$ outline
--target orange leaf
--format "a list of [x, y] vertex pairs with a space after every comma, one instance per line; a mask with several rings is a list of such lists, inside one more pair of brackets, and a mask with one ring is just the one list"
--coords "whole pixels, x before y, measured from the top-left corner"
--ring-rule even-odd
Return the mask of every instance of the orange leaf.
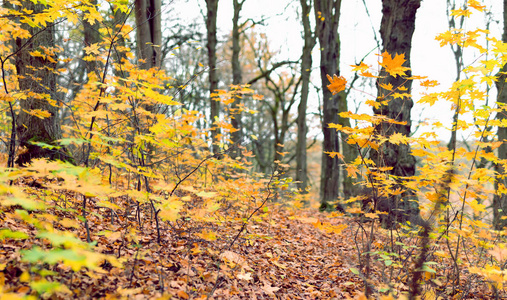
[[394, 58], [389, 54], [389, 53], [385, 52], [381, 55], [382, 57], [382, 62], [380, 62], [380, 64], [391, 76], [396, 77], [399, 75], [401, 76], [406, 75], [405, 71], [410, 69], [411, 68], [405, 67], [403, 67], [403, 63], [407, 60], [405, 60], [405, 56], [402, 52], [402, 54], [396, 54]]
[[486, 6], [484, 5], [480, 5], [479, 1], [475, 0], [469, 0], [467, 4], [467, 6], [471, 7], [477, 10], [482, 12]]
[[331, 84], [326, 86], [328, 87], [328, 88], [332, 93], [334, 95], [344, 90], [345, 90], [346, 83], [346, 79], [342, 76], [338, 77], [337, 75], [333, 75], [333, 78], [330, 77], [332, 76], [326, 75]]

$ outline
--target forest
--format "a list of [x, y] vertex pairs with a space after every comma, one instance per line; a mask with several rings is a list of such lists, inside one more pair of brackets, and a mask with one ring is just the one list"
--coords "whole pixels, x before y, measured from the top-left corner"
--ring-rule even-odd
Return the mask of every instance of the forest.
[[[412, 67], [417, 61], [436, 69], [439, 55], [417, 42], [416, 33], [432, 27], [432, 20], [420, 20], [424, 0], [276, 0], [269, 8], [253, 0], [4, 0], [0, 9], [0, 299], [496, 299], [506, 299], [507, 262], [507, 92], [507, 0], [441, 0], [438, 10], [446, 22], [430, 42], [446, 52], [446, 66], [437, 79]], [[297, 27], [275, 30], [267, 25], [277, 18], [292, 20]], [[346, 32], [354, 26], [365, 26], [373, 36]], [[355, 21], [351, 23], [350, 3], [356, 4]], [[223, 19], [224, 6], [232, 17]], [[277, 30], [279, 42], [269, 37]], [[353, 47], [354, 60], [347, 60]], [[426, 109], [431, 117], [421, 117]]]

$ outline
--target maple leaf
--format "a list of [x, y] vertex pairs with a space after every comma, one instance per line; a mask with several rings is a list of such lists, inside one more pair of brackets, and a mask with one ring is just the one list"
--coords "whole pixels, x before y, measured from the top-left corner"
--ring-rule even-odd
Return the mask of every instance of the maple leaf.
[[399, 145], [400, 143], [404, 144], [408, 144], [407, 143], [406, 137], [402, 134], [398, 132], [393, 134], [389, 137], [389, 142], [393, 144]]
[[411, 68], [405, 67], [403, 67], [403, 63], [406, 61], [405, 58], [405, 54], [396, 54], [394, 58], [389, 54], [389, 53], [385, 52], [381, 55], [382, 57], [382, 62], [379, 63], [391, 76], [396, 77], [399, 75], [402, 76], [406, 75], [405, 72]]
[[380, 87], [386, 90], [391, 91], [392, 91], [393, 87], [394, 86], [390, 83], [386, 84], [381, 84], [383, 83], [379, 84]]
[[472, 12], [466, 9], [458, 9], [454, 10], [451, 10], [451, 16], [452, 16], [461, 17], [459, 16], [470, 17], [472, 13]]
[[480, 5], [479, 1], [475, 0], [470, 0], [467, 2], [467, 6], [471, 7], [477, 10], [482, 12], [486, 6], [484, 5]]
[[359, 171], [357, 167], [352, 165], [347, 165], [346, 170], [347, 172], [347, 176], [353, 178], [357, 178], [357, 174]]
[[100, 55], [100, 50], [99, 52], [100, 46], [98, 43], [95, 43], [85, 47], [82, 49], [84, 50], [86, 54], [91, 55]]
[[345, 90], [346, 83], [346, 79], [342, 76], [338, 77], [337, 75], [333, 75], [333, 77], [326, 75], [331, 84], [327, 85], [328, 88], [332, 93], [334, 95], [344, 90]]
[[369, 68], [370, 67], [363, 62], [362, 62], [358, 65], [352, 65], [350, 66], [354, 68], [352, 68], [352, 72], [360, 71], [362, 73], [368, 70]]
[[366, 72], [361, 72], [360, 75], [364, 77], [377, 78], [381, 78], [378, 76], [376, 76], [371, 73], [372, 72], [364, 71]]
[[342, 154], [338, 152], [323, 152], [328, 155], [332, 158], [337, 157], [342, 160], [344, 160], [344, 158], [343, 154]]
[[430, 87], [434, 87], [438, 85], [439, 85], [438, 81], [434, 80], [425, 80], [420, 83], [420, 86], [428, 88]]

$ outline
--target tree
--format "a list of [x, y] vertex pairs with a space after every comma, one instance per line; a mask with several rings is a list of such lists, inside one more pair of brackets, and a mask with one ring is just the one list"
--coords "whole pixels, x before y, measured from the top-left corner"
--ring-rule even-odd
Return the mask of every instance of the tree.
[[[463, 55], [462, 46], [455, 44], [450, 45], [454, 57], [456, 69], [456, 81], [459, 81], [461, 76], [461, 72], [463, 68]], [[447, 0], [447, 13], [449, 28], [450, 30], [457, 29], [462, 29], [465, 21], [465, 16], [461, 16], [459, 19], [459, 27], [456, 27], [456, 22], [455, 17], [451, 15], [451, 11], [456, 10], [456, 3], [454, 0], [451, 4], [451, 0]], [[456, 143], [457, 139], [456, 135], [458, 130], [451, 130], [451, 137], [447, 146], [450, 151], [453, 151], [456, 147]], [[456, 106], [452, 122], [454, 128], [455, 126], [456, 128], [460, 112], [460, 107]]]
[[141, 68], [146, 69], [154, 67], [160, 67], [161, 59], [160, 50], [160, 46], [162, 42], [161, 17], [161, 0], [135, 0], [135, 16], [137, 31], [137, 39], [138, 59], [142, 61]]
[[315, 38], [312, 32], [310, 23], [311, 1], [304, 0], [300, 0], [301, 8], [301, 17], [303, 25], [303, 36], [304, 42], [303, 51], [301, 59], [301, 83], [300, 102], [298, 108], [298, 119], [297, 117], [298, 135], [296, 149], [296, 180], [298, 183], [298, 189], [304, 193], [308, 185], [307, 162], [306, 156], [307, 152], [307, 144], [306, 142], [308, 129], [306, 122], [306, 114], [309, 90], [310, 78], [312, 63], [312, 50], [315, 45]]
[[[28, 31], [32, 37], [28, 39], [17, 39], [15, 45], [17, 54], [15, 59], [16, 69], [18, 77], [19, 89], [24, 92], [27, 97], [20, 100], [20, 110], [16, 122], [16, 133], [20, 147], [26, 147], [26, 151], [19, 155], [16, 162], [21, 165], [25, 165], [35, 158], [46, 157], [52, 159], [70, 159], [64, 149], [57, 150], [35, 144], [39, 143], [52, 144], [62, 136], [58, 113], [59, 109], [56, 81], [56, 69], [57, 61], [55, 55], [54, 23], [49, 22], [43, 27], [30, 26], [27, 22], [22, 24], [21, 28]], [[43, 12], [46, 6], [40, 4], [35, 4], [30, 1], [23, 1], [23, 10], [32, 11], [35, 16]], [[41, 115], [33, 114], [38, 111]]]
[[[500, 162], [495, 164], [496, 177], [495, 184], [495, 188], [496, 192], [493, 198], [493, 208], [494, 218], [493, 223], [496, 229], [500, 230], [507, 225], [507, 219], [502, 219], [502, 217], [507, 215], [507, 196], [505, 193], [501, 193], [501, 187], [507, 187], [507, 180], [506, 176], [507, 172], [506, 162], [507, 158], [507, 128], [505, 126], [499, 126], [497, 133], [498, 142], [503, 142], [498, 149], [498, 158]], [[498, 105], [503, 107], [503, 110], [497, 113], [497, 119], [500, 123], [505, 121], [507, 118], [507, 93], [507, 64], [504, 64], [498, 76], [498, 80], [496, 82], [496, 86], [498, 91], [497, 100]], [[504, 23], [502, 38], [503, 43], [507, 43], [507, 0], [504, 0], [503, 24]]]
[[[207, 42], [206, 46], [208, 51], [209, 84], [210, 95], [214, 93], [218, 88], [217, 57], [216, 53], [217, 43], [217, 20], [218, 0], [206, 0], [207, 8], [206, 22], [207, 34]], [[213, 100], [210, 96], [210, 122], [213, 123], [219, 116], [220, 102]], [[219, 147], [217, 139], [218, 129], [216, 129], [211, 131], [213, 145], [212, 149], [215, 154], [219, 152]]]
[[[85, 46], [90, 46], [94, 44], [100, 43], [101, 39], [99, 31], [99, 22], [94, 21], [92, 25], [89, 20], [83, 20], [84, 32], [84, 42]], [[86, 60], [85, 64], [86, 68], [86, 71], [88, 75], [93, 72], [97, 74], [98, 79], [100, 75], [100, 71], [95, 60]], [[97, 6], [97, 0], [93, 0], [89, 3], [95, 7]]]
[[[239, 24], [240, 13], [243, 5], [246, 0], [239, 1], [237, 0], [233, 0], [233, 6], [234, 10], [233, 17], [232, 42], [232, 57], [231, 62], [233, 79], [232, 82], [233, 85], [238, 85], [242, 83], [242, 72], [239, 57], [241, 49], [240, 44], [241, 27], [245, 24]], [[241, 112], [239, 109], [240, 99], [239, 97], [235, 97], [231, 107], [232, 114], [231, 119], [231, 124], [237, 131], [232, 132], [231, 137], [232, 142], [234, 143], [236, 147], [232, 153], [235, 157], [239, 156], [240, 152], [238, 148], [242, 138], [242, 131]]]
[[[413, 102], [410, 96], [411, 86], [411, 81], [401, 76], [390, 76], [383, 67], [380, 73], [382, 84], [377, 84], [378, 90], [377, 101], [381, 104], [373, 109], [374, 114], [385, 116], [400, 123], [381, 122], [375, 129], [376, 133], [382, 136], [388, 137], [396, 133], [400, 133], [405, 136], [409, 136], [411, 131], [411, 110]], [[388, 55], [404, 55], [406, 60], [402, 66], [410, 68], [410, 54], [412, 37], [415, 27], [415, 18], [417, 10], [420, 6], [421, 0], [382, 0], [382, 18], [380, 31], [382, 39], [384, 58]], [[372, 151], [372, 158], [378, 168], [384, 167], [391, 168], [388, 172], [398, 178], [405, 178], [415, 175], [416, 161], [411, 154], [410, 146], [406, 144], [383, 143], [377, 151]], [[397, 221], [416, 220], [419, 215], [419, 208], [414, 195], [407, 191], [398, 196], [394, 196], [382, 200], [374, 199], [376, 209], [389, 212], [388, 219], [388, 224]], [[390, 85], [393, 87], [391, 92], [383, 88]], [[411, 76], [411, 72], [409, 68], [406, 74], [407, 78]], [[396, 93], [401, 93], [401, 97], [394, 97]]]
[[[335, 129], [329, 128], [328, 124], [333, 123], [338, 123], [339, 103], [346, 101], [345, 94], [342, 92], [333, 96], [327, 87], [329, 83], [327, 79], [327, 74], [333, 74], [340, 75], [339, 65], [340, 49], [340, 42], [338, 32], [338, 27], [340, 14], [341, 0], [314, 0], [314, 8], [316, 19], [316, 34], [319, 40], [320, 54], [320, 66], [321, 82], [323, 97], [323, 121], [322, 128], [324, 137], [323, 144], [323, 152], [340, 152], [340, 141]], [[322, 155], [321, 174], [320, 193], [321, 209], [330, 209], [329, 202], [337, 200], [339, 193], [339, 185], [340, 163], [337, 157], [332, 157], [325, 154]]]

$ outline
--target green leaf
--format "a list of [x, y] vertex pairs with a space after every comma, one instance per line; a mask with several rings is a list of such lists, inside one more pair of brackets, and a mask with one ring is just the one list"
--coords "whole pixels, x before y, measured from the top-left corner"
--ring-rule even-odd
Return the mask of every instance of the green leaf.
[[51, 150], [55, 149], [59, 149], [62, 147], [53, 145], [51, 145], [43, 142], [33, 141], [28, 142], [30, 143], [37, 146], [41, 147], [45, 149], [49, 149]]
[[81, 145], [86, 143], [90, 143], [88, 140], [79, 138], [64, 138], [57, 141], [60, 145], [65, 146], [72, 145], [70, 144]]
[[350, 271], [354, 274], [359, 275], [360, 273], [358, 269], [354, 268], [350, 268]]
[[36, 237], [49, 240], [53, 246], [62, 246], [62, 245], [66, 247], [78, 246], [82, 246], [83, 242], [78, 238], [74, 236], [69, 232], [42, 232], [36, 235], [38, 236]]
[[31, 288], [41, 295], [46, 293], [48, 294], [52, 294], [61, 288], [62, 285], [58, 282], [50, 282], [44, 279], [39, 281], [33, 282], [30, 283]]
[[17, 239], [25, 239], [29, 237], [28, 235], [22, 232], [16, 231], [12, 231], [9, 229], [0, 229], [0, 240], [2, 240], [6, 238]]
[[0, 201], [1, 205], [4, 206], [13, 206], [18, 205], [29, 211], [40, 210], [44, 210], [46, 206], [41, 202], [26, 198], [22, 198], [14, 197], [12, 198], [8, 198], [4, 200]]

